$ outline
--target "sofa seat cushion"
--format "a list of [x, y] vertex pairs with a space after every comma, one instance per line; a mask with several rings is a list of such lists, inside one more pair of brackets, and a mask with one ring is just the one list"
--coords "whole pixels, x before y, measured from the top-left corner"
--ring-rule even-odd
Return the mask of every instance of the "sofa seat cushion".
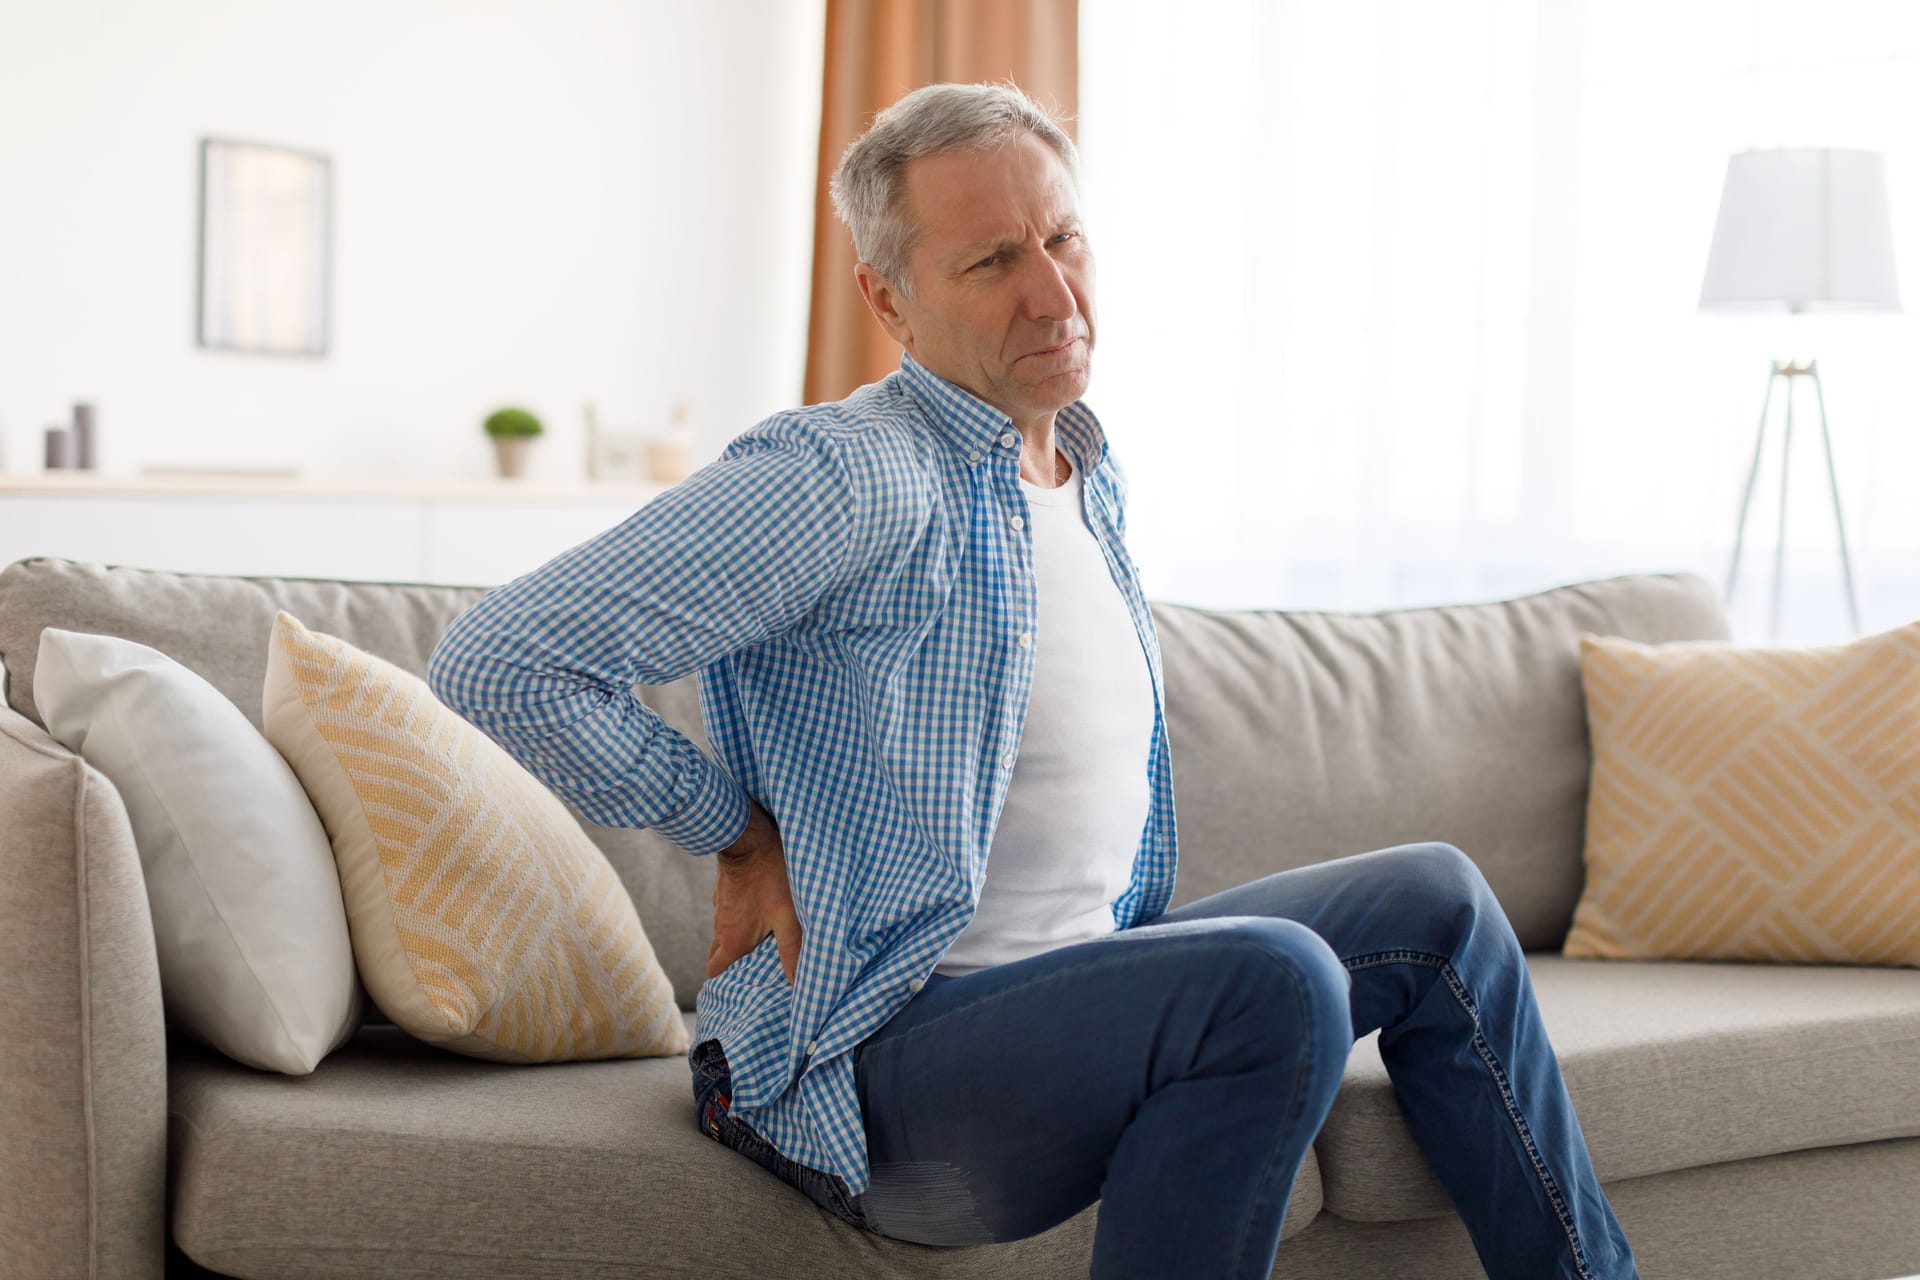
[[[445, 1054], [390, 1026], [368, 1025], [306, 1076], [294, 1078], [248, 1070], [180, 1036], [169, 1044], [171, 1232], [182, 1250], [206, 1268], [257, 1277], [365, 1274], [468, 1277], [482, 1271], [520, 1276], [1084, 1276], [1097, 1212], [1093, 1208], [1037, 1237], [1001, 1245], [946, 1250], [886, 1239], [851, 1228], [745, 1158], [703, 1136], [693, 1124], [690, 1073], [684, 1057], [515, 1066]], [[1283, 1234], [1303, 1231], [1322, 1205], [1317, 1166], [1310, 1154], [1295, 1185]]]
[[[1920, 1135], [1920, 971], [1864, 967], [1575, 959], [1549, 953], [1528, 953], [1533, 989], [1602, 1183], [1786, 1152]], [[1341, 1090], [1317, 1141], [1327, 1210], [1353, 1221], [1389, 1221], [1449, 1214], [1452, 1206], [1405, 1125], [1378, 1051], [1376, 1031], [1356, 1043]]]

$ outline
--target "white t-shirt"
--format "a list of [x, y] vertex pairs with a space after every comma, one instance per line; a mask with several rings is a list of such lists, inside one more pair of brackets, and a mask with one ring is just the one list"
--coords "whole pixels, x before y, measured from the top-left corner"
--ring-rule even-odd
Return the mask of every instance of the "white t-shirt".
[[1038, 595], [1034, 684], [1003, 808], [993, 838], [977, 911], [934, 970], [954, 977], [1114, 932], [1112, 904], [1126, 889], [1150, 808], [1149, 755], [1155, 712], [1150, 672], [1126, 604], [1085, 518], [1081, 474], [1077, 466], [1063, 485], [1048, 489], [1019, 480], [1028, 507]]

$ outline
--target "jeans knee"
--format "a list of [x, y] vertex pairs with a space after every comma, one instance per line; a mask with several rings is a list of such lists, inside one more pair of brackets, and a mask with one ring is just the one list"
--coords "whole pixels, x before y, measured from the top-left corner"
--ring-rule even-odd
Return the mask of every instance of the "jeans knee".
[[1511, 925], [1495, 893], [1479, 866], [1456, 846], [1443, 842], [1427, 842], [1403, 847], [1399, 852], [1409, 863], [1404, 869], [1403, 886], [1418, 899], [1412, 906], [1429, 919], [1452, 923], [1448, 930], [1455, 946], [1463, 945], [1469, 937], [1489, 938], [1502, 942], [1513, 937]]
[[1456, 846], [1448, 842], [1423, 842], [1413, 847], [1421, 859], [1425, 874], [1460, 897], [1476, 897], [1490, 891], [1483, 873], [1473, 859]]
[[1479, 910], [1498, 906], [1497, 898], [1477, 863], [1456, 846], [1445, 842], [1424, 842], [1397, 847], [1393, 852], [1400, 864], [1393, 877], [1403, 887], [1416, 892], [1436, 907], [1467, 905]]
[[1354, 1040], [1351, 1005], [1351, 977], [1327, 941], [1302, 924], [1284, 919], [1247, 916], [1222, 933], [1221, 941], [1234, 962], [1219, 966], [1230, 997], [1253, 1000], [1259, 1011], [1252, 1024], [1265, 1039], [1264, 1053], [1275, 1061], [1300, 1054], [1302, 1066], [1317, 1075], [1320, 1089], [1330, 1094], [1338, 1085]]

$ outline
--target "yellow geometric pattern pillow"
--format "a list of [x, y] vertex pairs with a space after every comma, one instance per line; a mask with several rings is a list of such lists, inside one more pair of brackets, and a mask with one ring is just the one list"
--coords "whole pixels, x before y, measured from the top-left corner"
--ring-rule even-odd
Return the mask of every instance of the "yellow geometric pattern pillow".
[[1820, 962], [1920, 966], [1920, 622], [1837, 646], [1762, 649], [1706, 641], [1652, 645], [1582, 633], [1578, 642], [1593, 761], [1586, 824], [1586, 882], [1563, 951], [1567, 956]]
[[512, 1064], [684, 1054], [689, 1039], [670, 987], [618, 875], [559, 799], [481, 732], [440, 703], [420, 678], [329, 635], [310, 631], [284, 610], [274, 620], [264, 692], [264, 732], [299, 777], [330, 838], [340, 876], [356, 965], [368, 993], [396, 1025], [420, 1039], [463, 1054]]

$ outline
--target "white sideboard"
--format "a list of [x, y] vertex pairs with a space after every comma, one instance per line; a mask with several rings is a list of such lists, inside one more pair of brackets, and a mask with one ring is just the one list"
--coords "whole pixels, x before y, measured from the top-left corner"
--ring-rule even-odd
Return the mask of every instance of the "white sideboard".
[[78, 470], [0, 474], [0, 566], [29, 556], [50, 555], [117, 565], [206, 573], [483, 586], [499, 585], [621, 522], [666, 486], [514, 480], [434, 482], [376, 477], [266, 478], [213, 475], [122, 475]]

